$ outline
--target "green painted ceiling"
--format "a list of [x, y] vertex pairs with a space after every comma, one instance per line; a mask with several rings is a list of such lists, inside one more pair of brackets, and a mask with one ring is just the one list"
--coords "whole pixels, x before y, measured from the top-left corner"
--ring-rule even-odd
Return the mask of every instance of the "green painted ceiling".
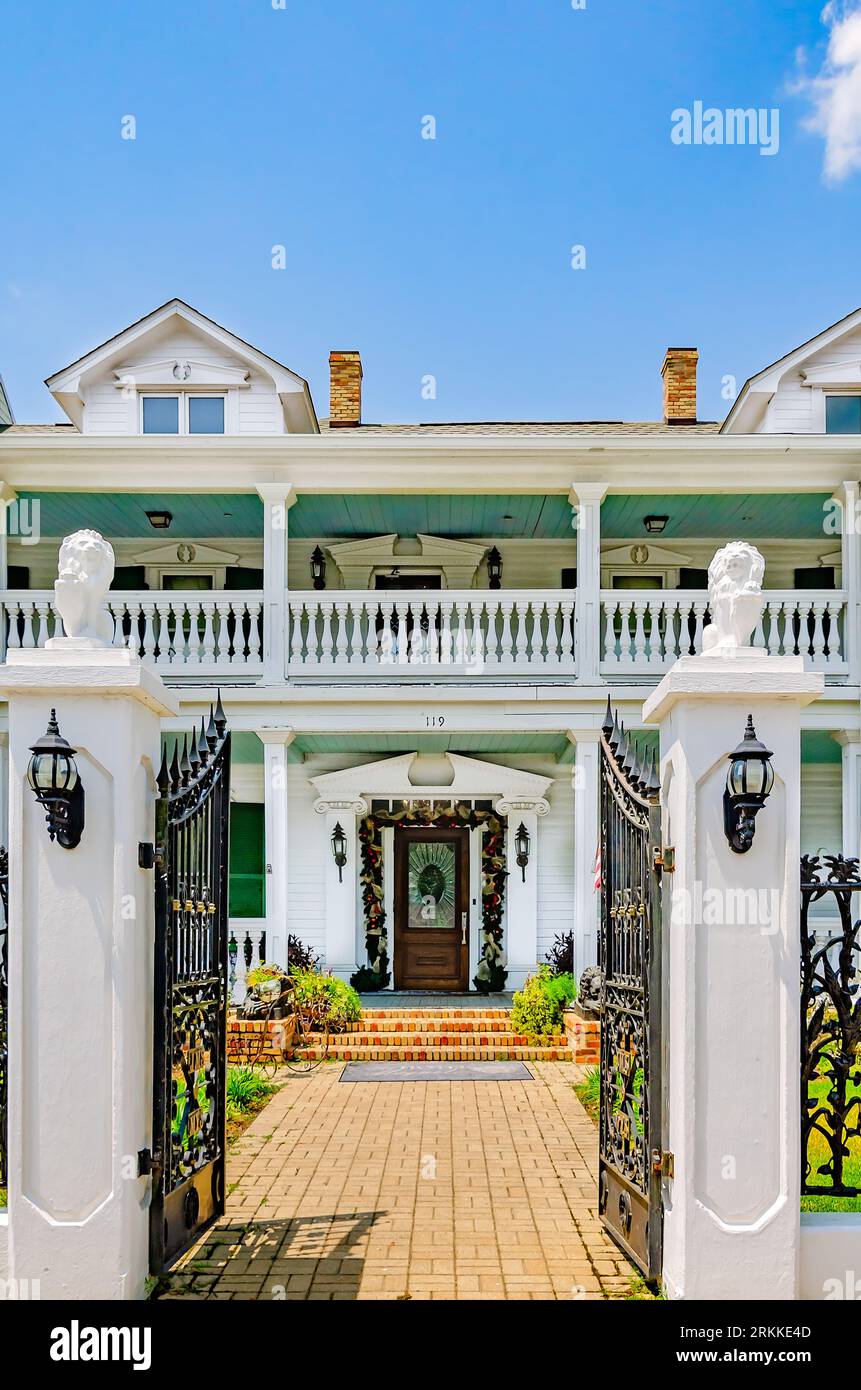
[[842, 759], [842, 748], [827, 730], [804, 730], [801, 734], [802, 763], [840, 763]]
[[292, 747], [304, 753], [377, 753], [395, 755], [407, 752], [437, 753], [449, 751], [467, 754], [536, 754], [560, 757], [569, 744], [564, 733], [534, 733], [514, 731], [507, 733], [373, 734], [299, 734]]
[[[83, 526], [92, 527], [110, 538], [147, 537], [167, 543], [173, 538], [199, 537], [218, 538], [261, 537], [263, 524], [262, 502], [257, 495], [239, 494], [213, 495], [59, 493], [21, 493], [23, 497], [38, 498], [40, 505], [40, 531], [43, 536], [63, 536]], [[170, 530], [153, 530], [145, 514], [147, 510], [170, 510], [174, 516]]]
[[[571, 508], [566, 497], [555, 495], [426, 495], [301, 495], [289, 514], [289, 534], [297, 539], [362, 537], [396, 532], [407, 538], [421, 533], [459, 538], [474, 537], [545, 539], [573, 539]], [[110, 537], [215, 538], [261, 537], [263, 520], [262, 504], [256, 494], [117, 494], [72, 493], [21, 494], [38, 500], [41, 506], [40, 530], [43, 536], [62, 536], [85, 524]], [[663, 513], [670, 518], [660, 539], [705, 538], [724, 539], [736, 535], [758, 538], [812, 539], [823, 536], [823, 508], [829, 494], [608, 496], [601, 509], [603, 539], [644, 537], [643, 516]], [[145, 515], [146, 510], [170, 509], [174, 518], [170, 531], [154, 531]]]
[[819, 539], [823, 537], [823, 507], [832, 494], [806, 494], [716, 495], [672, 495], [610, 496], [603, 502], [601, 516], [601, 538], [646, 536], [643, 519], [647, 515], [666, 515], [670, 518], [662, 535], [653, 537], [654, 543], [680, 538], [753, 538]]

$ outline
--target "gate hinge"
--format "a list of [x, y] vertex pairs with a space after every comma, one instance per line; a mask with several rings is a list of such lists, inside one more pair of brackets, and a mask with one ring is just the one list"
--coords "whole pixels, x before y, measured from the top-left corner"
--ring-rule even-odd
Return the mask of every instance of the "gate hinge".
[[138, 1177], [157, 1174], [161, 1169], [161, 1150], [152, 1151], [146, 1147], [138, 1151], [137, 1157], [138, 1169]]
[[149, 842], [139, 842], [138, 849], [138, 864], [141, 869], [148, 870], [153, 868], [155, 864], [155, 846]]
[[654, 851], [654, 869], [669, 873], [673, 873], [675, 868], [675, 849], [671, 846], [655, 846]]
[[670, 1151], [662, 1151], [655, 1148], [652, 1152], [652, 1168], [655, 1173], [667, 1178], [674, 1178], [674, 1154]]

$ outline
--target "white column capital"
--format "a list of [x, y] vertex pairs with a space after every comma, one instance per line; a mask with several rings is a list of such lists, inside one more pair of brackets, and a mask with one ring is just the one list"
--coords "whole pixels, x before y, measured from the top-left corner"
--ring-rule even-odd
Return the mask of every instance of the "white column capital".
[[256, 490], [262, 501], [270, 505], [283, 505], [288, 511], [298, 499], [293, 484], [286, 482], [261, 482], [256, 484]]
[[4, 481], [0, 480], [0, 502], [7, 503], [16, 500], [18, 495], [17, 490], [11, 485]]
[[571, 744], [575, 746], [580, 745], [599, 745], [601, 737], [601, 728], [599, 726], [580, 729], [570, 729], [566, 730], [566, 736]]
[[361, 797], [340, 799], [324, 798], [317, 799], [314, 804], [315, 812], [322, 815], [342, 813], [360, 817], [368, 816], [369, 810], [368, 802]]
[[265, 727], [254, 730], [263, 745], [289, 747], [294, 741], [297, 735], [293, 728], [278, 728]]
[[861, 729], [857, 728], [850, 728], [848, 729], [832, 730], [831, 735], [839, 745], [844, 748], [861, 745]]
[[510, 798], [502, 798], [495, 803], [495, 810], [499, 815], [509, 817], [529, 813], [533, 814], [538, 817], [546, 816], [550, 810], [550, 803], [544, 797], [512, 797]]
[[577, 506], [592, 503], [600, 504], [604, 499], [608, 490], [607, 484], [593, 481], [576, 481], [571, 484], [569, 492], [569, 501], [572, 506]]

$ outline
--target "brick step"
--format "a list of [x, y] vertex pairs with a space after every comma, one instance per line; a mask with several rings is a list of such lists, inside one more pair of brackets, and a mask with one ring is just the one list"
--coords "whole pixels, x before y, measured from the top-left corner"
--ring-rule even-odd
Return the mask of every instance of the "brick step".
[[440, 1006], [434, 1009], [418, 1009], [398, 1008], [378, 1009], [362, 1008], [362, 1018], [388, 1020], [394, 1018], [407, 1018], [411, 1019], [422, 1018], [434, 1019], [441, 1018], [451, 1018], [466, 1021], [476, 1017], [485, 1018], [506, 1019], [510, 1017], [511, 1008], [487, 1008], [464, 1010], [459, 1010], [453, 1007]]
[[504, 1018], [489, 1018], [478, 1016], [474, 1019], [452, 1018], [421, 1018], [397, 1017], [385, 1020], [363, 1018], [357, 1021], [344, 1025], [343, 1032], [370, 1033], [382, 1036], [401, 1032], [465, 1034], [494, 1032], [492, 1033], [512, 1032], [511, 1015]]
[[[336, 1046], [332, 1045], [325, 1055], [331, 1060], [384, 1062], [382, 1061], [573, 1061], [573, 1054], [566, 1047], [546, 1048], [523, 1046], [502, 1048], [470, 1046], [456, 1047], [388, 1047]], [[316, 1060], [320, 1055], [320, 1048], [311, 1047], [301, 1050], [300, 1055]]]
[[506, 1048], [527, 1046], [533, 1048], [564, 1047], [568, 1045], [565, 1034], [536, 1036], [515, 1033], [509, 1029], [505, 1031], [480, 1030], [462, 1034], [447, 1030], [431, 1031], [407, 1028], [396, 1031], [377, 1034], [363, 1031], [338, 1033], [330, 1035], [330, 1046], [377, 1048], [423, 1047], [446, 1048]]

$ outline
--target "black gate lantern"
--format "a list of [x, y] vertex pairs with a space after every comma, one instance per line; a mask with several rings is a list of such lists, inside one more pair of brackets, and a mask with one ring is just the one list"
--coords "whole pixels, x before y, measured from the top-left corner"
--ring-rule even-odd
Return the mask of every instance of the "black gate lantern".
[[525, 883], [526, 868], [529, 861], [531, 845], [531, 838], [523, 822], [521, 822], [515, 834], [516, 863], [521, 869], [523, 882]]
[[310, 563], [312, 581], [314, 590], [324, 590], [326, 581], [326, 563], [324, 555], [318, 544], [312, 553]]
[[495, 545], [489, 552], [487, 558], [487, 566], [489, 582], [489, 588], [495, 590], [500, 589], [502, 577], [502, 557], [500, 552]]
[[75, 760], [76, 750], [60, 735], [55, 710], [52, 708], [46, 733], [30, 748], [32, 754], [27, 771], [28, 781], [38, 801], [47, 811], [46, 821], [50, 838], [66, 849], [74, 849], [80, 842], [84, 826], [84, 792]]
[[729, 846], [737, 853], [745, 853], [752, 847], [755, 831], [755, 816], [762, 808], [774, 785], [774, 771], [770, 760], [772, 754], [757, 737], [752, 720], [752, 715], [748, 715], [744, 738], [729, 756], [730, 765], [724, 796], [724, 827]]
[[339, 882], [343, 882], [343, 869], [347, 862], [347, 837], [340, 822], [336, 822], [331, 838], [332, 849], [334, 860], [339, 872]]

